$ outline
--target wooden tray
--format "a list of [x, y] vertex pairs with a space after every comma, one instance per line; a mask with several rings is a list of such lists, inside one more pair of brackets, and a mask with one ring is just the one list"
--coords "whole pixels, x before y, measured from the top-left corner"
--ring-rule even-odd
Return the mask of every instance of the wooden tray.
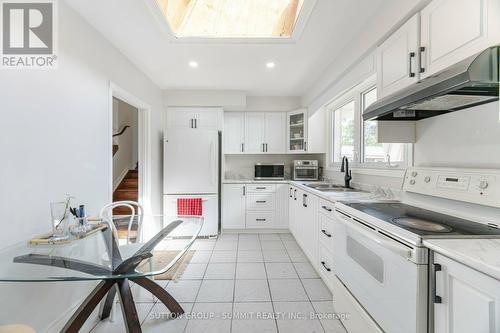
[[71, 234], [68, 239], [59, 241], [51, 241], [52, 234], [46, 234], [30, 240], [29, 243], [31, 245], [57, 245], [68, 244], [73, 241], [85, 238], [98, 232], [107, 229], [107, 225], [103, 224], [91, 224], [94, 228], [86, 233], [87, 234], [77, 237]]

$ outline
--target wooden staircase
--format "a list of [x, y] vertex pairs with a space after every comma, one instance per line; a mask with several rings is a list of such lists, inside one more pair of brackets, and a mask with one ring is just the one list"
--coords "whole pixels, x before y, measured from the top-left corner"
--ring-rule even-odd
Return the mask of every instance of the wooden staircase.
[[[138, 169], [135, 170], [130, 170], [126, 175], [113, 194], [113, 201], [133, 201], [138, 202]], [[118, 207], [113, 210], [113, 215], [130, 215], [131, 211], [126, 207]]]

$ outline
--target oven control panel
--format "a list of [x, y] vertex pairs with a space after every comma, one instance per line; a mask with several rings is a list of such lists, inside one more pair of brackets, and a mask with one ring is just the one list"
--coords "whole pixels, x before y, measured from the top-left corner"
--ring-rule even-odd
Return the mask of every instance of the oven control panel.
[[417, 168], [410, 168], [407, 171], [404, 181], [404, 191], [440, 197], [500, 208], [500, 170], [451, 169]]

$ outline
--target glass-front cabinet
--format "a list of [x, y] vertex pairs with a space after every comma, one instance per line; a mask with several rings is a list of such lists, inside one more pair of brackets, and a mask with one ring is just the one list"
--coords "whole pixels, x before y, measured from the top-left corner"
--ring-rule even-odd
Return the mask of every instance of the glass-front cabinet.
[[300, 110], [292, 111], [287, 113], [287, 149], [288, 153], [294, 153], [307, 152], [307, 109], [298, 109]]

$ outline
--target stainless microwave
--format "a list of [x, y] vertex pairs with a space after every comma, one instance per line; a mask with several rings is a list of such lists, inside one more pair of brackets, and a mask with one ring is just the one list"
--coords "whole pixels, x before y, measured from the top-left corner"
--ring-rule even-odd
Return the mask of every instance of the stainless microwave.
[[293, 179], [301, 181], [311, 181], [319, 179], [319, 166], [317, 160], [294, 160], [293, 165]]
[[257, 180], [284, 180], [285, 176], [284, 175], [285, 171], [284, 170], [285, 166], [284, 163], [256, 163], [254, 167], [254, 178]]

